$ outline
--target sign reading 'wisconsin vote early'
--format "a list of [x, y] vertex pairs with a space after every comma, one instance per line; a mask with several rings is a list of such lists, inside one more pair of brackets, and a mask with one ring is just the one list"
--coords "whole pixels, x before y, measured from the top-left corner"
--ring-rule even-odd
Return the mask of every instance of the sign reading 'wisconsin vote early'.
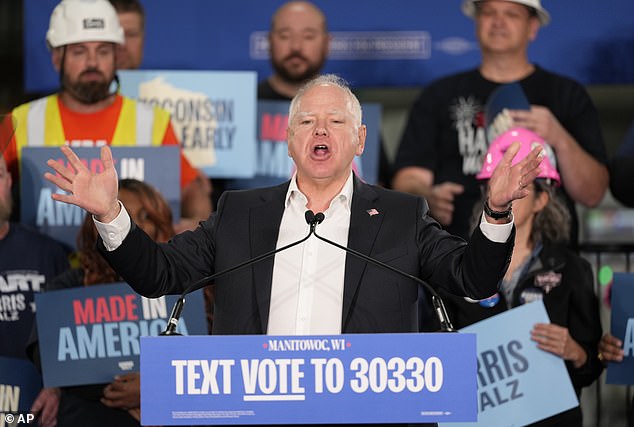
[[579, 405], [563, 360], [559, 357], [538, 349], [536, 343], [530, 339], [530, 332], [535, 323], [550, 323], [543, 301], [539, 300], [502, 313], [461, 329], [461, 332], [475, 333], [477, 337], [478, 368], [477, 377], [478, 423], [441, 424], [441, 427], [464, 427], [471, 426], [494, 427], [524, 426]]
[[[117, 283], [59, 290], [36, 294], [37, 311], [36, 316], [44, 382], [45, 387], [106, 383], [111, 382], [114, 376], [128, 372], [139, 371], [140, 337], [150, 335], [157, 335], [165, 329], [173, 305], [178, 297], [172, 296], [150, 299], [138, 295], [126, 283]], [[178, 326], [178, 332], [185, 335], [208, 334], [202, 292], [198, 291], [188, 295], [186, 304]]]
[[[43, 177], [45, 172], [55, 173], [46, 163], [48, 159], [56, 159], [66, 166], [69, 163], [58, 147], [24, 147], [22, 151], [21, 188], [21, 222], [33, 227], [71, 247], [75, 247], [78, 232], [86, 212], [77, 206], [54, 201], [50, 196], [58, 189]], [[112, 147], [113, 160], [119, 179], [130, 178], [149, 183], [157, 189], [168, 203], [172, 211], [173, 218], [180, 218], [180, 161], [179, 148], [175, 146], [163, 146], [159, 147]], [[100, 147], [79, 147], [72, 149], [91, 172], [96, 173], [103, 170], [103, 165], [100, 159]]]
[[[256, 164], [255, 177], [248, 179], [234, 179], [227, 183], [227, 189], [242, 189], [277, 185], [289, 179], [296, 168], [288, 153], [287, 138], [286, 131], [288, 126], [289, 106], [290, 102], [262, 100], [257, 103], [257, 115], [258, 119], [256, 149]], [[381, 105], [372, 103], [364, 103], [362, 106], [364, 123], [367, 128], [367, 135], [363, 155], [354, 158], [353, 169], [366, 183], [376, 184], [378, 180], [381, 143], [380, 139]]]
[[634, 306], [632, 303], [634, 300], [634, 273], [615, 273], [611, 290], [611, 334], [620, 339], [623, 343], [624, 357], [622, 362], [608, 362], [607, 375], [606, 382], [609, 384], [634, 384]]
[[145, 337], [141, 340], [141, 401], [143, 425], [357, 423], [459, 421], [476, 420], [475, 337], [471, 334], [438, 334], [350, 334], [330, 336], [269, 336]]
[[175, 132], [190, 163], [204, 171], [208, 176], [218, 178], [253, 177], [255, 172], [256, 73], [244, 71], [234, 72], [215, 71], [123, 70], [119, 72], [122, 94], [164, 109], [170, 113]]

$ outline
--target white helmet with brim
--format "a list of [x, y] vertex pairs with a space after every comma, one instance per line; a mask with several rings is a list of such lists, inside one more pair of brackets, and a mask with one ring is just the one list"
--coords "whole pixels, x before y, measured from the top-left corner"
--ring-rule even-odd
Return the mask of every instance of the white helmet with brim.
[[117, 13], [108, 0], [62, 0], [52, 12], [46, 39], [49, 48], [55, 48], [70, 44], [95, 41], [110, 42], [120, 44], [124, 44], [124, 31], [120, 25]]

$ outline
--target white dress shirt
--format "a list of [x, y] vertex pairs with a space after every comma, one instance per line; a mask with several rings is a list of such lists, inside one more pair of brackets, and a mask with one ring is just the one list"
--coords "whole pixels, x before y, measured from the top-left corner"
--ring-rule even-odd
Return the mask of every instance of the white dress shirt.
[[[346, 252], [312, 236], [306, 242], [287, 250], [276, 254], [273, 271], [272, 288], [268, 327], [268, 335], [300, 335], [337, 334], [341, 333], [343, 302], [343, 294]], [[338, 195], [334, 197], [324, 214], [325, 220], [317, 226], [318, 234], [343, 246], [347, 246], [353, 188], [352, 173]], [[309, 229], [305, 219], [308, 201], [298, 188], [295, 177], [293, 177], [286, 195], [284, 211], [277, 243], [278, 248], [293, 242], [306, 235]]]

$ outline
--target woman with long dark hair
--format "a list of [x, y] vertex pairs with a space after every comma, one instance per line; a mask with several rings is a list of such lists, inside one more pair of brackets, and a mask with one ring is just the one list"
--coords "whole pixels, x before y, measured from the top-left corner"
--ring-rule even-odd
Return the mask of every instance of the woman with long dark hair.
[[[116, 377], [111, 384], [104, 384], [46, 389], [39, 395], [42, 399], [43, 411], [48, 410], [54, 411], [57, 404], [57, 427], [76, 426], [107, 427], [111, 426], [136, 427], [140, 425], [140, 376], [137, 371]], [[121, 179], [119, 183], [119, 199], [128, 212], [132, 220], [153, 239], [160, 242], [166, 242], [175, 234], [172, 224], [172, 215], [168, 204], [156, 189], [146, 183], [132, 179]], [[120, 282], [123, 281], [99, 254], [96, 248], [98, 234], [91, 216], [87, 214], [78, 233], [77, 244], [77, 259], [79, 267], [68, 270], [51, 281], [46, 287], [47, 291]]]

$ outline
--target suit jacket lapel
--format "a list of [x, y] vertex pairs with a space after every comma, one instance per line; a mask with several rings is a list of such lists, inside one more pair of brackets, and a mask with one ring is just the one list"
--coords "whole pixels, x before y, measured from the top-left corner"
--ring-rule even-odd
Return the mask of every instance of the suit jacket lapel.
[[[348, 247], [367, 255], [371, 254], [376, 238], [384, 217], [384, 213], [376, 211], [378, 195], [369, 185], [362, 183], [355, 175], [354, 180], [354, 190], [351, 208], [351, 214], [348, 241]], [[346, 254], [342, 324], [342, 331], [345, 332], [349, 317], [353, 308], [353, 302], [367, 263], [351, 254]]]
[[[272, 188], [262, 194], [262, 205], [250, 208], [250, 243], [251, 257], [253, 258], [275, 249], [277, 243], [280, 226], [284, 210], [285, 196], [290, 182], [286, 183]], [[272, 281], [274, 256], [253, 265], [253, 281], [261, 322], [262, 333], [266, 333], [268, 325], [268, 320]]]

